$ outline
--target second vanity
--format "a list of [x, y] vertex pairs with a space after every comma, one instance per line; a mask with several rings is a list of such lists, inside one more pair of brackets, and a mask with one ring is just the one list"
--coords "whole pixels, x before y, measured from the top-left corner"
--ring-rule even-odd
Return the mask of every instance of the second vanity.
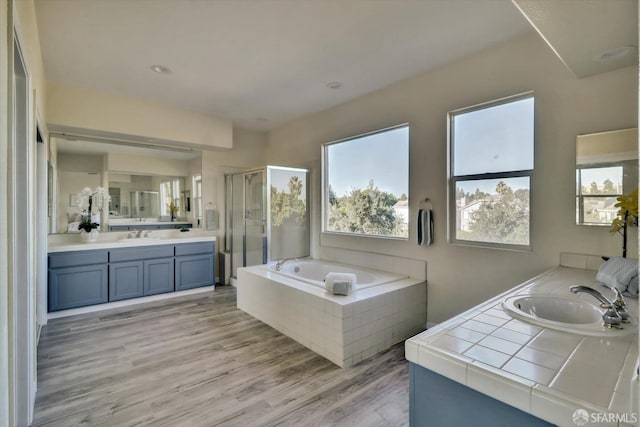
[[125, 238], [86, 243], [75, 241], [50, 242], [48, 258], [48, 311], [51, 312], [195, 288], [214, 285], [215, 251], [215, 236], [186, 236], [182, 233], [166, 231], [164, 237], [150, 238], [135, 238], [127, 239], [124, 233], [108, 233], [112, 236], [124, 234]]
[[[587, 285], [611, 298], [611, 294], [595, 280], [596, 271], [602, 260], [597, 257], [562, 254], [561, 265], [406, 341], [406, 357], [410, 364], [411, 425], [544, 426], [552, 425], [567, 426], [622, 426], [637, 425], [637, 393], [638, 335], [634, 324], [625, 331], [612, 330], [611, 334], [599, 333], [592, 335], [565, 332], [516, 319], [505, 310], [502, 302], [517, 296], [543, 295], [560, 299], [570, 296], [569, 287], [576, 285]], [[638, 299], [627, 298], [629, 312], [634, 319], [638, 318]], [[597, 303], [593, 296], [584, 293], [572, 296], [582, 303]]]

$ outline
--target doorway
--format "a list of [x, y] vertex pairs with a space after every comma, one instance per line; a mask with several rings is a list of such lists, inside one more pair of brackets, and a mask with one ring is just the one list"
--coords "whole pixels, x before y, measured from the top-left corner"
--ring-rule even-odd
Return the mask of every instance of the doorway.
[[17, 37], [14, 40], [13, 87], [13, 130], [14, 128], [11, 162], [13, 179], [9, 194], [11, 210], [10, 227], [10, 250], [11, 280], [10, 284], [13, 309], [11, 319], [10, 332], [13, 336], [14, 347], [11, 359], [12, 370], [14, 425], [19, 426], [27, 426], [31, 422], [35, 389], [35, 335], [34, 302], [35, 298], [32, 268], [33, 257], [32, 246], [32, 223], [33, 213], [31, 183], [31, 160], [33, 151], [31, 148], [29, 83], [28, 74]]

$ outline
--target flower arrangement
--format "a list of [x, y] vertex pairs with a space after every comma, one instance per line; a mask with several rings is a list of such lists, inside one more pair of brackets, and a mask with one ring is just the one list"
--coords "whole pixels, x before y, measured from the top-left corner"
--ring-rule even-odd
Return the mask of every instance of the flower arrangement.
[[612, 222], [610, 233], [620, 233], [623, 237], [623, 252], [622, 256], [626, 258], [627, 248], [627, 226], [638, 226], [638, 188], [636, 188], [628, 194], [617, 197], [618, 203], [614, 204], [618, 209], [616, 217]]
[[92, 216], [95, 207], [98, 211], [102, 211], [106, 206], [107, 208], [111, 198], [107, 189], [99, 186], [92, 190], [92, 189], [86, 186], [81, 192], [77, 193], [78, 203], [78, 207], [87, 214], [82, 215], [82, 219], [78, 227], [81, 230], [88, 232], [99, 227], [98, 223], [92, 221]]
[[172, 201], [168, 206], [171, 216], [172, 221], [176, 216], [177, 212], [179, 211], [179, 207]]

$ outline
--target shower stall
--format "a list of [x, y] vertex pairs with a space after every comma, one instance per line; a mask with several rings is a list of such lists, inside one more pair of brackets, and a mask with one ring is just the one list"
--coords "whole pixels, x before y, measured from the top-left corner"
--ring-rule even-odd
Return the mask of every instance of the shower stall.
[[308, 189], [309, 171], [305, 169], [271, 166], [232, 174], [225, 175], [226, 203], [226, 228], [225, 251], [231, 255], [231, 276], [235, 278], [239, 267], [264, 264], [277, 259], [309, 256], [310, 252], [310, 232], [309, 193]]
[[131, 217], [136, 218], [157, 218], [160, 214], [159, 209], [160, 205], [159, 200], [159, 193], [154, 191], [132, 191], [130, 194]]

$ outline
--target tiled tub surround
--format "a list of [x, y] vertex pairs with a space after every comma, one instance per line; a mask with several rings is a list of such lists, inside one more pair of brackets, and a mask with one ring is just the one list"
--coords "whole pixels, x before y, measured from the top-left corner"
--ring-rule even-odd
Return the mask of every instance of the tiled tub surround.
[[[632, 376], [638, 357], [638, 339], [636, 334], [611, 337], [593, 337], [560, 332], [536, 326], [514, 319], [503, 311], [501, 302], [506, 296], [532, 294], [569, 295], [568, 287], [580, 284], [593, 287], [609, 297], [608, 291], [595, 281], [596, 271], [560, 266], [534, 278], [515, 288], [428, 330], [406, 341], [406, 358], [411, 362], [537, 417], [561, 426], [575, 426], [571, 416], [580, 407], [591, 413], [616, 413], [629, 415], [638, 408], [632, 406]], [[636, 319], [638, 314], [638, 300], [628, 298], [629, 311]], [[602, 422], [595, 425], [627, 425], [616, 421], [611, 423]], [[587, 259], [579, 259], [578, 265], [587, 267]], [[582, 294], [576, 298], [590, 300], [593, 296]], [[562, 260], [564, 265], [569, 262], [565, 256]]]
[[239, 268], [237, 283], [237, 304], [239, 308], [326, 358], [341, 367], [348, 367], [393, 345], [423, 330], [426, 322], [427, 293], [425, 280], [398, 276], [397, 280], [358, 290], [347, 296], [333, 296], [318, 286], [277, 273], [262, 266]]

